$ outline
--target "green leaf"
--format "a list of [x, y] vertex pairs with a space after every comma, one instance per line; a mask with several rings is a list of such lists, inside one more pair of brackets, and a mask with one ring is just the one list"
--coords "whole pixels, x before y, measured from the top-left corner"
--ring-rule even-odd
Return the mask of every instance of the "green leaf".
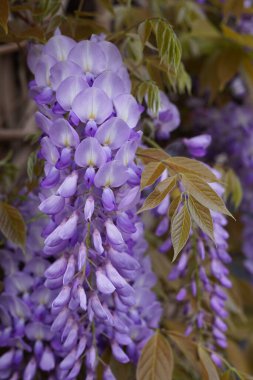
[[230, 82], [237, 73], [238, 72], [243, 58], [245, 54], [244, 53], [242, 49], [237, 47], [238, 46], [230, 46], [227, 48], [223, 48], [219, 55], [217, 59], [217, 73], [219, 80], [220, 84], [219, 85], [219, 90], [221, 91], [224, 89], [228, 82]]
[[146, 81], [139, 84], [137, 91], [137, 98], [140, 104], [142, 102], [146, 95], [146, 98], [147, 104], [149, 109], [155, 114], [157, 114], [159, 110], [160, 104], [160, 98], [159, 87], [152, 81]]
[[7, 35], [8, 31], [8, 27], [7, 22], [8, 24], [9, 10], [9, 1], [7, 0], [0, 0], [0, 24], [4, 30]]
[[164, 162], [170, 157], [165, 151], [161, 149], [151, 148], [146, 149], [138, 148], [137, 151], [137, 156], [142, 159], [142, 160], [144, 163], [148, 163], [153, 161], [160, 162]]
[[204, 380], [220, 380], [218, 373], [214, 364], [210, 357], [210, 356], [199, 344], [198, 347], [198, 354], [201, 362], [206, 372], [206, 374], [203, 379]]
[[198, 18], [193, 21], [191, 25], [191, 31], [190, 35], [191, 37], [202, 38], [218, 38], [222, 35], [221, 34], [215, 26], [206, 18]]
[[225, 176], [226, 188], [225, 196], [228, 200], [230, 196], [235, 207], [236, 208], [238, 208], [242, 200], [243, 194], [241, 183], [238, 177], [232, 169], [229, 169]]
[[32, 152], [29, 156], [28, 158], [27, 165], [27, 172], [29, 180], [32, 181], [34, 174], [35, 164], [36, 166], [37, 160], [37, 156], [36, 152]]
[[144, 46], [147, 41], [148, 41], [152, 30], [152, 27], [150, 22], [144, 21], [138, 27], [138, 34], [139, 34], [143, 44]]
[[45, 34], [41, 26], [39, 25], [31, 26], [27, 27], [26, 25], [21, 27], [18, 22], [14, 22], [10, 24], [9, 28], [10, 30], [10, 34], [13, 34], [13, 37], [16, 43], [17, 42], [24, 40], [31, 39], [41, 42], [45, 42]]
[[205, 369], [204, 369], [202, 364], [199, 360], [197, 349], [197, 344], [191, 340], [191, 338], [184, 336], [180, 334], [175, 331], [169, 331], [169, 336], [176, 345], [177, 347], [183, 354], [194, 369], [197, 370], [200, 375], [200, 379], [202, 380], [205, 373]]
[[181, 201], [181, 196], [179, 196], [174, 199], [173, 200], [170, 204], [168, 214], [169, 212], [169, 216], [171, 220], [175, 215], [175, 213], [176, 213]]
[[55, 15], [59, 10], [61, 6], [61, 1], [59, 0], [53, 0], [49, 1], [47, 6], [45, 10], [44, 17], [50, 15], [51, 17]]
[[43, 29], [39, 26], [33, 26], [35, 27], [30, 27], [25, 30], [25, 31], [20, 33], [20, 37], [23, 39], [33, 39], [40, 42], [45, 42], [45, 35]]
[[213, 173], [206, 165], [201, 162], [196, 160], [178, 156], [179, 157], [170, 157], [166, 160], [166, 164], [177, 173], [191, 173], [199, 176], [205, 180], [209, 182], [217, 182], [218, 180], [216, 176]]
[[166, 64], [173, 67], [177, 72], [181, 59], [182, 52], [181, 50], [181, 46], [179, 41], [171, 26], [167, 21], [160, 19], [156, 20], [151, 20], [151, 24], [156, 37], [156, 39], [159, 55], [162, 63]]
[[178, 177], [174, 176], [166, 179], [158, 184], [152, 193], [148, 196], [144, 202], [143, 206], [141, 208], [138, 212], [139, 213], [152, 209], [158, 206], [168, 194], [175, 186], [177, 182], [177, 178]]
[[231, 376], [231, 371], [229, 370], [227, 371], [222, 374], [220, 379], [223, 380], [228, 380], [232, 379]]
[[175, 260], [180, 252], [184, 247], [189, 237], [191, 228], [191, 220], [189, 212], [186, 204], [184, 204], [184, 205], [179, 212], [175, 216], [172, 221], [171, 230], [171, 238], [174, 251], [173, 261], [176, 261]]
[[178, 70], [181, 60], [182, 51], [180, 43], [170, 24], [166, 20], [159, 18], [151, 18], [144, 21], [139, 25], [138, 32], [144, 45], [150, 39], [152, 32], [155, 37], [158, 50], [158, 54], [161, 62], [166, 65], [168, 69], [171, 67], [176, 71]]
[[142, 171], [141, 184], [141, 189], [143, 189], [153, 184], [161, 175], [165, 169], [164, 165], [162, 163], [158, 162], [151, 162], [145, 166], [143, 172]]
[[129, 61], [132, 61], [135, 66], [136, 66], [140, 65], [143, 59], [143, 46], [139, 35], [134, 33], [128, 33], [125, 43], [125, 48], [127, 53], [127, 57]]
[[237, 17], [241, 17], [240, 16], [243, 12], [245, 10], [244, 5], [244, 0], [226, 0], [223, 5], [223, 13], [226, 18], [229, 16], [233, 15]]
[[172, 376], [174, 367], [174, 359], [172, 350], [170, 345], [164, 337], [157, 331], [146, 344], [143, 350], [137, 366], [137, 380], [172, 380]]
[[181, 173], [194, 174], [200, 177], [209, 182], [218, 182], [217, 177], [213, 173], [206, 165], [201, 162], [194, 159], [190, 159], [185, 157], [172, 157], [168, 155], [165, 151], [161, 149], [151, 148], [146, 149], [138, 148], [137, 153], [138, 157], [142, 159], [144, 163], [148, 163], [154, 161], [162, 163], [170, 169], [177, 173]]
[[[135, 368], [133, 364], [134, 363], [125, 363], [125, 364], [118, 362], [115, 358], [111, 357], [111, 359], [109, 365], [116, 379], [125, 380], [132, 380], [134, 377], [135, 379]], [[101, 379], [102, 380], [102, 376]]]
[[[154, 273], [158, 276], [159, 280], [162, 280], [166, 282], [167, 285], [168, 279], [168, 274], [171, 268], [170, 263], [166, 256], [167, 255], [165, 255], [158, 254], [156, 250], [150, 246], [149, 250], [149, 254], [151, 258], [152, 262], [152, 267], [154, 271]], [[159, 259], [158, 260], [158, 255], [159, 255]]]
[[18, 210], [14, 207], [4, 202], [0, 202], [0, 229], [6, 238], [12, 242], [24, 248], [25, 244], [26, 236], [26, 230], [25, 223], [22, 216]]
[[204, 206], [195, 199], [190, 195], [189, 194], [188, 201], [188, 206], [191, 216], [197, 225], [214, 241], [213, 228], [213, 221], [209, 209]]
[[13, 152], [12, 151], [8, 151], [8, 152], [5, 157], [0, 160], [0, 167], [3, 167], [8, 164], [11, 159], [13, 155]]
[[253, 46], [253, 36], [249, 34], [244, 34], [236, 32], [236, 31], [224, 24], [222, 24], [222, 29], [224, 36], [236, 43], [245, 47], [251, 48], [252, 50]]
[[175, 91], [177, 90], [180, 94], [182, 94], [186, 93], [191, 94], [192, 83], [190, 75], [187, 72], [182, 62], [181, 62], [178, 69], [177, 75], [176, 75], [174, 79], [173, 76], [168, 75], [168, 78], [171, 84], [172, 88], [174, 88], [174, 92]]
[[194, 198], [204, 206], [210, 209], [233, 217], [226, 207], [223, 201], [213, 189], [204, 181], [200, 177], [194, 174], [186, 173], [182, 175], [182, 181], [185, 188]]
[[242, 61], [242, 65], [243, 71], [246, 75], [246, 78], [247, 80], [250, 84], [251, 87], [253, 83], [253, 64], [252, 60], [248, 57], [246, 56]]
[[206, 18], [205, 14], [196, 2], [188, 1], [187, 0], [178, 2], [177, 3], [178, 10], [175, 21], [176, 23], [181, 25], [185, 28], [187, 26], [190, 28], [192, 24], [195, 20], [201, 19], [205, 19]]

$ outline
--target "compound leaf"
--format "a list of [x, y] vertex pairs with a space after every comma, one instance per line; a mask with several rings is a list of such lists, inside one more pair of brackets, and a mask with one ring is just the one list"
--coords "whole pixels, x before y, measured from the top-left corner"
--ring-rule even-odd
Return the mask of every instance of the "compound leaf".
[[174, 367], [174, 359], [172, 349], [170, 345], [166, 339], [159, 333], [161, 332], [156, 332], [146, 344], [143, 350], [137, 366], [137, 380], [172, 380], [172, 376]]
[[197, 225], [214, 241], [213, 228], [213, 221], [211, 215], [210, 210], [204, 206], [195, 199], [190, 195], [188, 198], [188, 206], [191, 216]]
[[186, 202], [183, 207], [181, 209], [175, 216], [172, 221], [171, 230], [171, 234], [172, 244], [174, 249], [174, 253], [173, 260], [174, 262], [180, 252], [184, 247], [189, 237], [191, 228], [191, 220], [187, 205], [186, 206]]
[[0, 229], [3, 234], [7, 239], [16, 244], [24, 248], [26, 237], [26, 232], [25, 223], [22, 216], [18, 210], [14, 207], [4, 202], [0, 202]]

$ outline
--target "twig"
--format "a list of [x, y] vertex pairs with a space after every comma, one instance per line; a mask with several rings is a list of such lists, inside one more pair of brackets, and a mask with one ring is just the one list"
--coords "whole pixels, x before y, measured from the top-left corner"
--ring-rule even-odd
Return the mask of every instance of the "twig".
[[22, 129], [18, 128], [19, 129], [0, 129], [0, 141], [5, 141], [22, 139], [26, 137], [27, 135], [31, 133], [31, 131], [26, 129]]
[[155, 142], [155, 141], [148, 137], [144, 135], [143, 136], [142, 138], [144, 142], [145, 142], [154, 148], [162, 150], [161, 146]]
[[23, 41], [19, 43], [11, 43], [0, 45], [0, 55], [3, 55], [15, 52], [19, 50], [20, 49], [25, 47], [27, 43], [26, 41]]

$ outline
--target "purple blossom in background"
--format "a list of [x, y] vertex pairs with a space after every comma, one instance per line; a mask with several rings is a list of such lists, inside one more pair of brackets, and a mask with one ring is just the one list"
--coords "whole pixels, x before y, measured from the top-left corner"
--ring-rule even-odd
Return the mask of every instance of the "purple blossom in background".
[[[203, 336], [204, 334], [206, 344], [209, 349], [214, 350], [227, 347], [227, 341], [225, 333], [227, 329], [226, 319], [228, 315], [226, 308], [226, 303], [227, 297], [226, 289], [232, 286], [229, 276], [229, 272], [227, 266], [231, 259], [228, 253], [228, 233], [225, 228], [227, 221], [224, 215], [215, 212], [211, 212], [213, 220], [215, 245], [206, 234], [200, 231], [198, 236], [192, 234], [188, 242], [177, 260], [176, 264], [173, 265], [168, 278], [171, 281], [183, 279], [183, 286], [176, 295], [176, 302], [184, 302], [184, 308], [181, 310], [182, 318], [187, 320], [188, 324], [185, 334], [189, 335], [194, 331]], [[183, 142], [194, 157], [204, 156], [207, 148], [211, 141], [210, 135], [200, 135], [190, 139], [184, 139]], [[155, 234], [159, 237], [165, 238], [168, 233], [169, 220], [168, 215], [168, 209], [170, 205], [170, 198], [168, 195], [162, 202], [156, 210], [157, 215], [160, 215], [160, 220]], [[167, 238], [159, 248], [162, 253], [168, 252], [172, 245], [171, 239]], [[220, 184], [209, 184], [215, 190], [219, 196], [222, 196], [224, 189]], [[222, 363], [218, 356], [213, 354], [212, 359], [220, 367]], [[169, 175], [165, 170], [160, 179], [162, 181]], [[219, 173], [215, 171], [216, 177], [220, 177]], [[191, 270], [194, 262], [195, 270]]]
[[156, 138], [159, 140], [166, 140], [170, 137], [170, 133], [176, 129], [180, 124], [180, 115], [178, 109], [175, 104], [172, 103], [164, 92], [160, 91], [160, 107], [156, 116], [151, 110], [147, 111], [153, 120], [155, 131]]
[[[135, 151], [140, 144], [141, 134], [136, 128], [142, 109], [130, 92], [130, 81], [119, 52], [114, 45], [95, 36], [90, 40], [77, 43], [70, 38], [57, 34], [49, 40], [45, 46], [33, 46], [29, 52], [28, 62], [35, 79], [30, 85], [31, 94], [39, 107], [36, 117], [37, 123], [42, 131], [40, 156], [45, 160], [45, 174], [41, 186], [39, 209], [50, 218], [43, 232], [44, 244], [43, 255], [49, 258], [52, 263], [45, 272], [46, 280], [45, 285], [55, 295], [52, 304], [53, 321], [51, 331], [61, 336], [61, 340], [70, 353], [60, 362], [57, 374], [59, 379], [75, 379], [82, 365], [80, 359], [85, 351], [86, 379], [94, 379], [99, 356], [110, 341], [113, 356], [120, 362], [136, 361], [143, 346], [158, 326], [161, 314], [161, 307], [151, 289], [156, 281], [148, 257], [144, 256], [147, 246], [143, 234], [143, 224], [136, 214], [136, 208], [140, 199], [140, 179], [142, 170], [135, 161]], [[106, 368], [104, 376], [109, 378], [110, 369]]]
[[212, 143], [209, 150], [209, 158], [213, 160], [219, 160], [228, 166], [233, 168], [239, 177], [243, 188], [243, 199], [240, 207], [242, 223], [244, 223], [243, 238], [243, 251], [246, 257], [245, 266], [253, 275], [253, 260], [252, 247], [253, 241], [252, 234], [253, 226], [252, 222], [253, 208], [251, 189], [253, 184], [253, 177], [251, 173], [253, 166], [253, 154], [252, 150], [253, 138], [253, 116], [252, 107], [246, 104], [240, 104], [232, 102], [220, 109], [214, 107], [210, 108], [203, 107], [194, 110], [193, 115], [193, 122], [197, 130], [206, 130], [212, 137]]
[[50, 310], [50, 304], [55, 294], [44, 286], [44, 272], [50, 264], [49, 261], [41, 256], [41, 230], [45, 224], [45, 219], [39, 219], [30, 223], [31, 211], [37, 207], [38, 200], [35, 196], [31, 196], [22, 207], [22, 213], [27, 221], [28, 229], [28, 236], [25, 256], [16, 246], [9, 245], [4, 249], [1, 250], [0, 263], [4, 271], [4, 289], [1, 295], [0, 320], [0, 343], [1, 349], [6, 351], [0, 355], [0, 378], [10, 380], [21, 379], [34, 379], [36, 374], [41, 373], [49, 379], [56, 379], [56, 368], [64, 355], [65, 350], [60, 341], [59, 336], [54, 335], [50, 329], [53, 319]]
[[206, 134], [205, 134], [190, 138], [185, 138], [184, 137], [183, 142], [187, 149], [190, 155], [194, 157], [203, 157], [206, 155], [206, 151], [211, 142], [212, 139], [210, 135]]

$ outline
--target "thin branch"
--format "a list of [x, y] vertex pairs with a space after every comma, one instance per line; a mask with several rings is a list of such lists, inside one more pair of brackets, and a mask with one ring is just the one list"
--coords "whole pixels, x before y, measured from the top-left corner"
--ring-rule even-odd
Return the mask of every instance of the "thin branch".
[[3, 55], [15, 52], [22, 48], [24, 48], [27, 44], [27, 42], [25, 41], [23, 41], [19, 43], [9, 43], [1, 45], [0, 46], [0, 55]]
[[27, 135], [31, 133], [31, 131], [26, 129], [0, 129], [0, 141], [5, 141], [22, 139], [26, 137]]
[[145, 143], [146, 141], [146, 143], [154, 148], [156, 148], [162, 150], [161, 146], [159, 145], [153, 140], [147, 136], [143, 135], [142, 138]]

